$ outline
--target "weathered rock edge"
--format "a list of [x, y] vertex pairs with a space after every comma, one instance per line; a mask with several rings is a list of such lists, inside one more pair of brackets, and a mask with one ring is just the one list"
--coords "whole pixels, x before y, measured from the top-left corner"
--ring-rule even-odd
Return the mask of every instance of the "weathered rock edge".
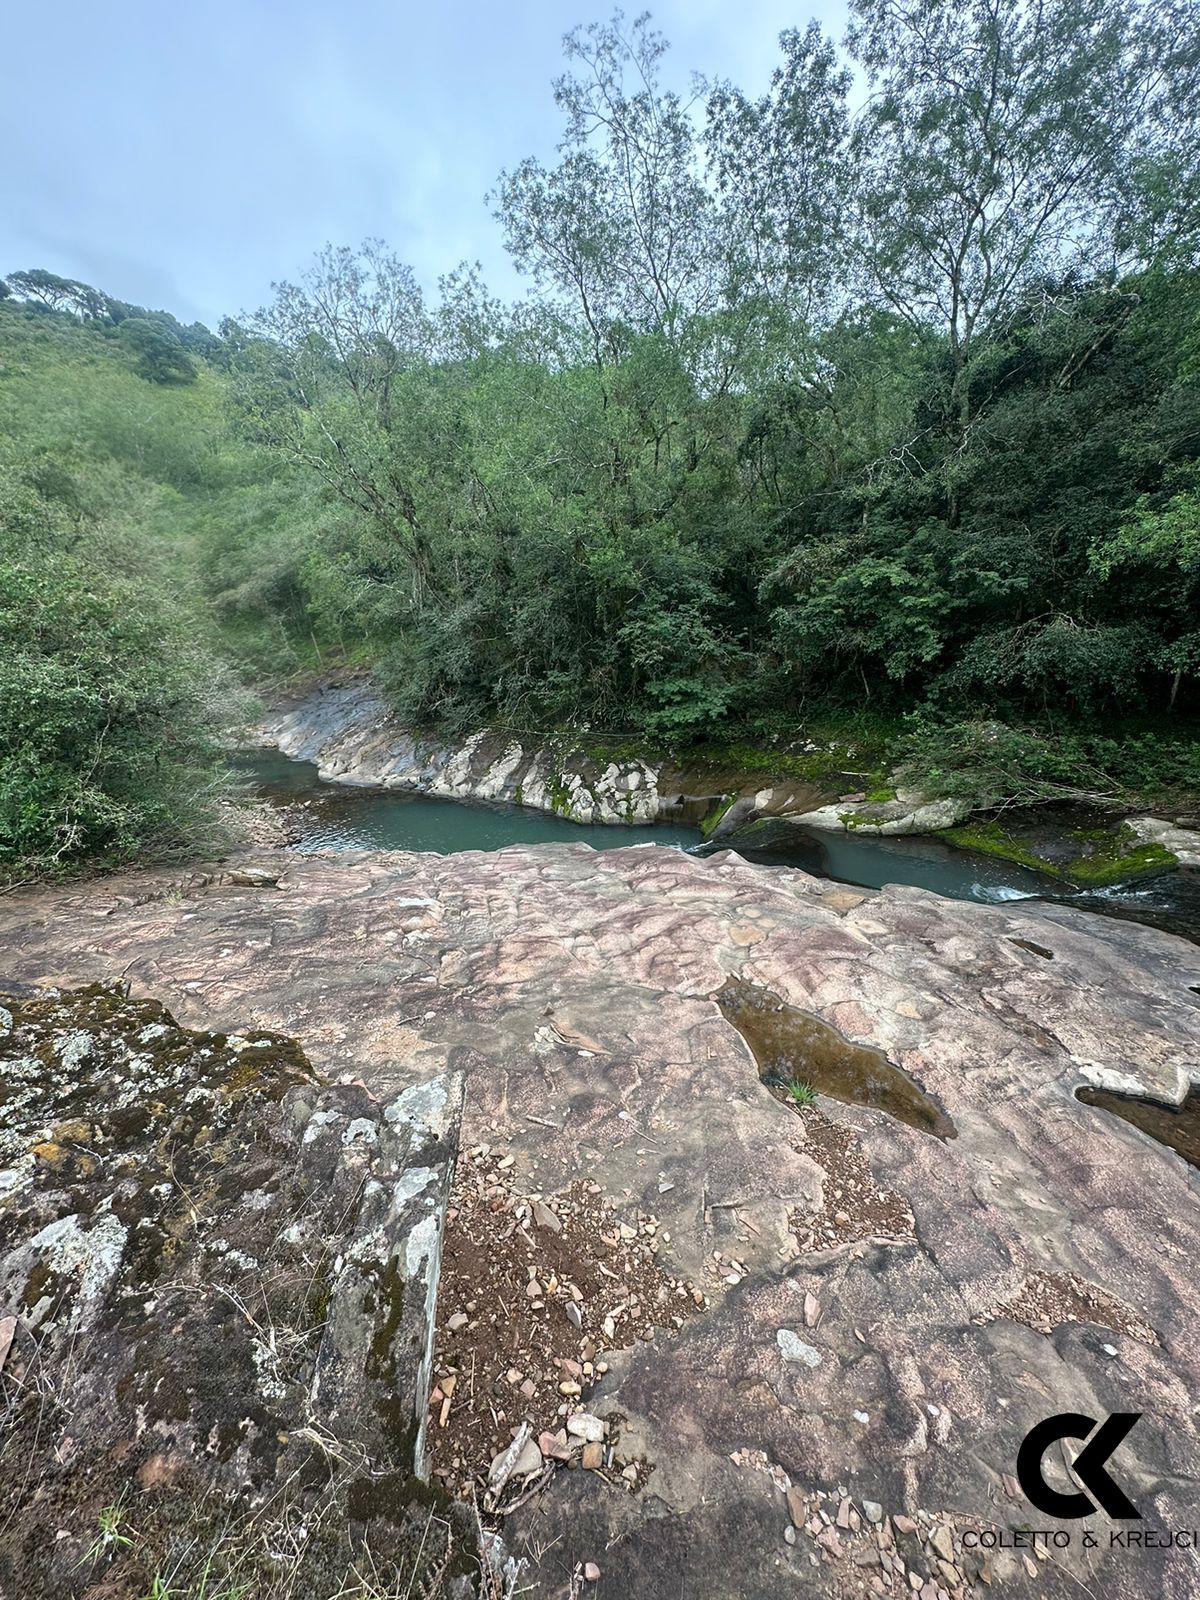
[[636, 824], [670, 821], [698, 825], [709, 816], [719, 834], [748, 817], [796, 811], [811, 807], [825, 792], [816, 784], [785, 782], [765, 786], [732, 769], [689, 771], [672, 763], [633, 758], [599, 759], [565, 739], [552, 748], [544, 742], [492, 730], [477, 731], [456, 745], [405, 730], [365, 676], [314, 685], [271, 713], [251, 735], [255, 742], [297, 760], [314, 762], [322, 780], [342, 784], [422, 793], [458, 800], [499, 801], [559, 815], [579, 823]]
[[442, 1229], [461, 1106], [461, 1078], [443, 1074], [380, 1102], [361, 1084], [322, 1084], [292, 1040], [261, 1029], [235, 1035], [188, 1032], [156, 1001], [132, 999], [121, 985], [10, 996], [0, 1011], [0, 1343], [0, 1595], [143, 1597], [158, 1579], [174, 1594], [210, 1592], [199, 1580], [253, 1596], [334, 1594], [354, 1560], [441, 1595], [471, 1594], [472, 1528], [424, 1487], [426, 1407]]

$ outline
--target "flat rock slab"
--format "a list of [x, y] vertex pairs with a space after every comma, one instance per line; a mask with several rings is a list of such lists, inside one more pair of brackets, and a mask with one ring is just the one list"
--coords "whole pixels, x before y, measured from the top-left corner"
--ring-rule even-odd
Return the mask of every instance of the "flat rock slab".
[[[631, 1597], [913, 1594], [932, 1600], [990, 1581], [998, 1592], [1189, 1597], [1200, 1591], [1189, 1548], [1111, 1548], [1105, 1515], [1059, 1525], [1026, 1503], [1015, 1476], [1018, 1445], [1035, 1422], [1059, 1412], [1142, 1412], [1111, 1468], [1157, 1538], [1200, 1526], [1199, 1176], [1168, 1148], [1074, 1096], [1088, 1082], [1178, 1101], [1200, 1070], [1200, 949], [1152, 930], [1045, 905], [973, 906], [907, 888], [852, 894], [790, 869], [754, 867], [728, 852], [703, 860], [653, 846], [595, 853], [582, 843], [443, 857], [403, 854], [258, 859], [272, 882], [151, 873], [8, 898], [0, 910], [5, 969], [27, 983], [127, 978], [191, 1026], [285, 1031], [325, 1076], [353, 1075], [383, 1099], [454, 1069], [466, 1076], [463, 1146], [486, 1144], [514, 1199], [543, 1203], [587, 1183], [635, 1230], [651, 1216], [662, 1269], [708, 1296], [699, 1314], [605, 1349], [607, 1371], [569, 1400], [610, 1423], [600, 1470], [561, 1465], [503, 1522], [502, 1539], [530, 1595], [565, 1596], [590, 1583]], [[825, 1101], [798, 1111], [772, 1093], [714, 997], [729, 977], [745, 980], [881, 1052], [946, 1111], [958, 1136], [946, 1143], [870, 1108]], [[979, 1551], [976, 1537], [1044, 1526], [1070, 1535], [1065, 1549]], [[1068, 1488], [1064, 1462], [1046, 1461], [1049, 1481]], [[520, 1399], [507, 1399], [505, 1423], [520, 1427]]]

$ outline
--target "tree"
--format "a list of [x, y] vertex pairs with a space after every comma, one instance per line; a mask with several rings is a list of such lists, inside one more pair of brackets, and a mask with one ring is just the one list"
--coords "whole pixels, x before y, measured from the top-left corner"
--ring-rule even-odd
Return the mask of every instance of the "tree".
[[190, 384], [197, 380], [197, 368], [178, 339], [166, 327], [145, 318], [127, 317], [119, 323], [118, 338], [123, 347], [136, 357], [136, 371], [149, 381], [160, 384]]
[[499, 179], [497, 215], [514, 261], [540, 284], [569, 297], [586, 321], [598, 367], [611, 358], [611, 337], [618, 324], [675, 338], [685, 317], [717, 311], [725, 290], [713, 195], [704, 182], [703, 159], [687, 103], [659, 85], [659, 66], [668, 45], [643, 12], [626, 32], [619, 10], [610, 22], [573, 30], [564, 37], [565, 55], [580, 68], [555, 80], [554, 97], [566, 120], [561, 161], [550, 170], [531, 157]]
[[1159, 148], [1172, 113], [1186, 105], [1195, 120], [1198, 53], [1194, 6], [1151, 7], [1142, 0], [1122, 6], [1095, 0], [854, 0], [848, 44], [868, 73], [873, 93], [856, 126], [852, 146], [858, 185], [858, 225], [863, 259], [875, 291], [911, 322], [943, 331], [950, 349], [949, 407], [961, 437], [973, 415], [968, 371], [976, 339], [999, 333], [1034, 280], [1113, 262], [1113, 217], [1129, 196], [1129, 175], [1142, 150]]

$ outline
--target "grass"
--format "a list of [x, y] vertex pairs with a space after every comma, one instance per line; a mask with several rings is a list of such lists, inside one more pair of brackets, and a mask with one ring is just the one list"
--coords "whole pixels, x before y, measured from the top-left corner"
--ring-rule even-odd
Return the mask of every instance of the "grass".
[[802, 1082], [792, 1081], [786, 1085], [786, 1092], [790, 1100], [798, 1107], [808, 1107], [816, 1104], [817, 1094], [811, 1085]]
[[797, 1108], [803, 1108], [815, 1105], [818, 1097], [814, 1088], [809, 1084], [787, 1076], [780, 1072], [769, 1072], [762, 1080], [767, 1087], [780, 1089]]

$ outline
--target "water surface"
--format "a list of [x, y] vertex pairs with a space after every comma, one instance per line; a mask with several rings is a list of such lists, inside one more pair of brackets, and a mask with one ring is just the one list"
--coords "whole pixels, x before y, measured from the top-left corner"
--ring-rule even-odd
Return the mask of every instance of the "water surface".
[[494, 851], [509, 845], [555, 842], [585, 843], [599, 850], [649, 842], [681, 849], [699, 842], [698, 830], [668, 824], [640, 825], [582, 824], [528, 808], [494, 802], [468, 802], [321, 782], [315, 764], [290, 760], [273, 750], [238, 756], [235, 768], [262, 798], [283, 809], [294, 849], [311, 850], [320, 848], [417, 851], [447, 854], [470, 850]]

